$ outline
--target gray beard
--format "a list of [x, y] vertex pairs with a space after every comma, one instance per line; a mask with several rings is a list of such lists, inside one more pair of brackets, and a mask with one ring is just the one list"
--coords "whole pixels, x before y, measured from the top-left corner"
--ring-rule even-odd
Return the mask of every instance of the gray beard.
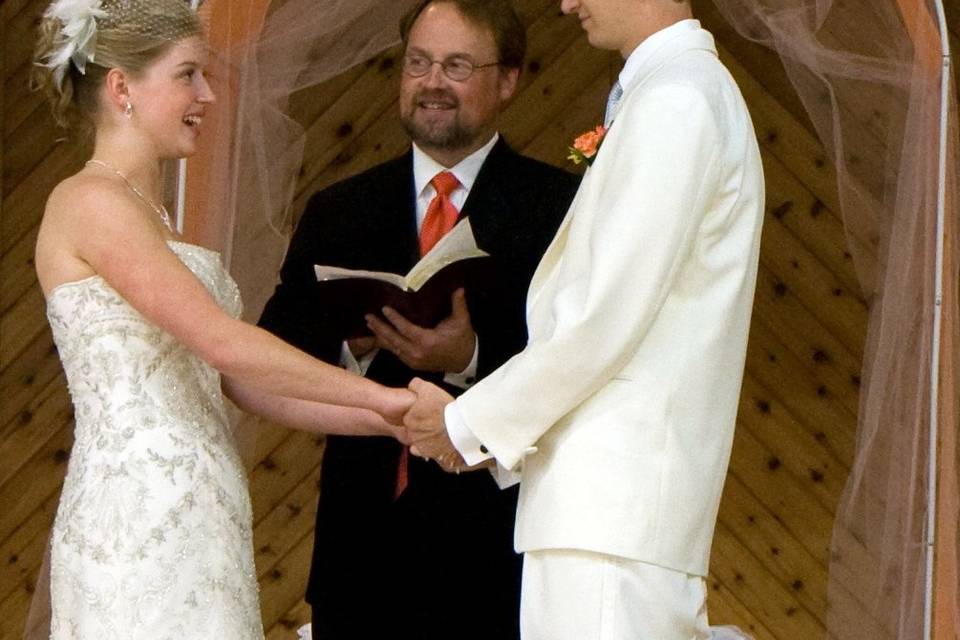
[[436, 127], [430, 127], [417, 122], [411, 117], [401, 116], [401, 123], [406, 133], [418, 146], [435, 148], [450, 151], [455, 151], [470, 146], [477, 134], [477, 131], [472, 131], [464, 127], [456, 120], [450, 126]]

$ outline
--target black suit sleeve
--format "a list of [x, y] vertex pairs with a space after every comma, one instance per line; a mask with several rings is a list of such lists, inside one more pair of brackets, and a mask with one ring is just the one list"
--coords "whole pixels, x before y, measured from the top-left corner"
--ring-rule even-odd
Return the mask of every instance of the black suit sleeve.
[[330, 320], [322, 307], [312, 302], [312, 286], [315, 281], [314, 264], [330, 251], [324, 246], [330, 235], [325, 223], [333, 204], [326, 192], [320, 192], [311, 198], [293, 236], [281, 270], [281, 281], [266, 305], [259, 322], [260, 326], [295, 346], [325, 361], [336, 364], [339, 360], [342, 341], [333, 336], [329, 328]]

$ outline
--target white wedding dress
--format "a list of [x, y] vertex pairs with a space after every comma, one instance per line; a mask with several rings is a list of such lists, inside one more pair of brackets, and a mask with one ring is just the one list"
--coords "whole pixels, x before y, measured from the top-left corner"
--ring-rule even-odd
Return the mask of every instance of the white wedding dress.
[[[246, 476], [231, 434], [220, 388], [219, 374], [132, 308], [99, 275], [57, 287], [48, 295], [48, 317], [64, 368], [75, 409], [76, 433], [51, 540], [51, 639], [262, 640], [263, 636], [252, 550], [252, 516]], [[238, 318], [241, 308], [237, 286], [220, 264], [219, 254], [194, 245], [170, 241], [169, 246], [206, 287], [225, 311]]]

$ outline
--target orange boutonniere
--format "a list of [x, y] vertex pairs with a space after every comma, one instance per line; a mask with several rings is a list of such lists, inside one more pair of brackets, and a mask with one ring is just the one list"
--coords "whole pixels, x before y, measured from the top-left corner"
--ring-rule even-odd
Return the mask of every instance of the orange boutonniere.
[[595, 129], [584, 133], [575, 139], [573, 146], [568, 147], [569, 152], [568, 159], [577, 164], [585, 163], [591, 165], [608, 130], [603, 125], [598, 125]]

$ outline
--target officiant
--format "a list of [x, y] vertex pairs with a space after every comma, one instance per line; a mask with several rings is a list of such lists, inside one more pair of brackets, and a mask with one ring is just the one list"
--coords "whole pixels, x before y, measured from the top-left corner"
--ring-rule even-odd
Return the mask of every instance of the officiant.
[[[525, 52], [525, 29], [508, 0], [423, 0], [404, 19], [400, 27], [404, 45], [399, 96], [400, 120], [413, 145], [408, 152], [314, 194], [303, 212], [281, 271], [281, 282], [264, 310], [261, 325], [302, 349], [390, 386], [404, 386], [416, 375], [436, 382], [456, 396], [523, 348], [526, 342], [525, 298], [530, 278], [577, 190], [577, 177], [516, 153], [497, 131], [497, 118], [516, 90]], [[502, 491], [487, 470], [450, 476], [435, 465], [412, 457], [395, 439], [330, 436], [324, 452], [313, 556], [306, 597], [313, 610], [313, 637], [328, 640], [383, 638], [426, 639], [517, 638], [521, 558], [512, 550], [517, 488]], [[478, 246], [490, 254], [482, 276], [451, 296], [451, 314], [434, 327], [416, 325], [390, 309], [368, 317], [370, 336], [346, 340], [335, 328], [340, 324], [310, 298], [316, 264], [405, 274], [462, 217], [469, 217]], [[466, 565], [478, 568], [467, 580], [461, 574]]]

